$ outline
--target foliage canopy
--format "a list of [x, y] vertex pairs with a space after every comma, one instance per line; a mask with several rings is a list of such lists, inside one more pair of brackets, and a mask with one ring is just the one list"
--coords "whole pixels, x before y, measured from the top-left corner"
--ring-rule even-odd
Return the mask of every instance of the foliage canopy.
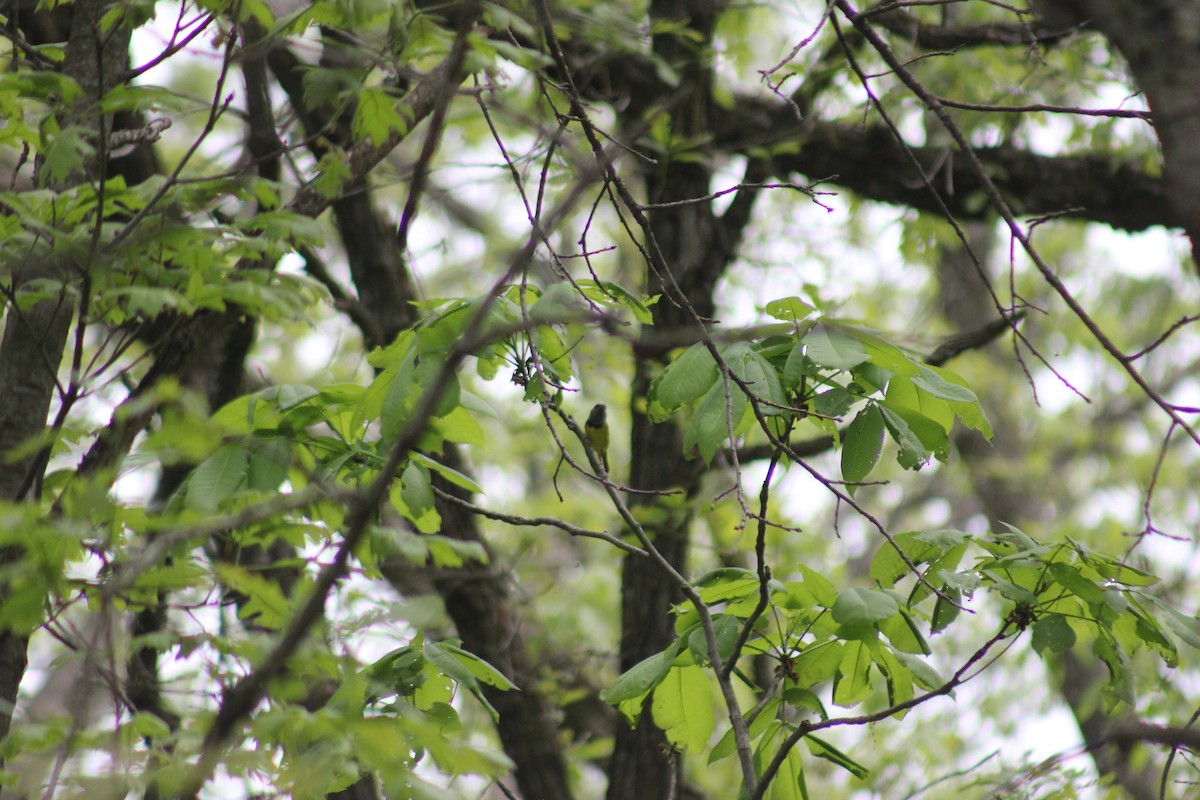
[[[435, 2], [5, 0], [0, 102], [0, 285], [5, 299], [0, 363], [0, 785], [15, 797], [609, 797], [993, 797], [1170, 796], [1195, 780], [1195, 478], [1195, 259], [1170, 237], [1200, 235], [1196, 0], [1040, 0], [1027, 9], [993, 2], [734, 4], [720, 0]], [[1081, 745], [1029, 754], [1019, 745], [1056, 708], [1077, 724]], [[609, 405], [612, 454], [596, 453], [581, 423], [593, 401]]]

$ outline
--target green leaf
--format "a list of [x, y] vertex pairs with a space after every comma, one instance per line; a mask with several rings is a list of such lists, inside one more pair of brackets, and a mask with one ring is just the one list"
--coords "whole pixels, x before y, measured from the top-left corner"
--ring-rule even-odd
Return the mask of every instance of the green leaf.
[[841, 642], [832, 640], [815, 644], [807, 646], [798, 656], [793, 658], [791, 671], [795, 678], [796, 685], [805, 688], [810, 688], [835, 676], [843, 659], [843, 646]]
[[224, 445], [196, 468], [188, 479], [185, 500], [185, 505], [189, 510], [208, 513], [216, 510], [222, 502], [229, 498], [242, 487], [246, 479], [249, 461], [248, 454], [244, 446], [238, 443], [229, 443]]
[[[786, 412], [777, 406], [786, 405], [786, 399], [778, 373], [770, 361], [744, 343], [738, 343], [725, 349], [722, 354], [730, 368], [731, 372], [744, 382], [755, 397], [769, 402], [760, 406], [764, 416], [782, 415]], [[735, 417], [735, 425], [741, 418]]]
[[902, 608], [899, 614], [880, 621], [878, 625], [880, 632], [884, 634], [895, 649], [903, 652], [928, 655], [932, 652], [909, 613]]
[[1130, 705], [1134, 703], [1132, 666], [1127, 654], [1116, 646], [1108, 636], [1100, 635], [1093, 641], [1093, 651], [1105, 664], [1109, 671], [1109, 680], [1104, 687], [1104, 693], [1109, 700], [1108, 711], [1115, 705], [1115, 701], [1120, 701]]
[[900, 448], [897, 459], [902, 467], [915, 470], [920, 469], [928, 460], [931, 454], [943, 461], [949, 455], [949, 440], [945, 429], [932, 420], [918, 413], [902, 407], [892, 408], [884, 402], [880, 406], [887, 430]]
[[934, 421], [948, 433], [953, 427], [955, 414], [949, 402], [920, 390], [915, 379], [897, 376], [889, 382], [885, 395], [885, 401], [888, 407], [895, 409], [907, 408]]
[[362, 139], [367, 139], [377, 146], [382, 144], [393, 132], [406, 133], [409, 125], [405, 118], [399, 111], [400, 102], [381, 87], [366, 87], [359, 91], [357, 97], [357, 105], [352, 125], [355, 136]]
[[871, 773], [867, 768], [828, 742], [812, 734], [804, 736], [804, 741], [809, 750], [813, 755], [827, 760], [844, 769], [860, 779], [864, 779]]
[[684, 406], [692, 403], [705, 395], [719, 381], [719, 370], [711, 354], [705, 346], [698, 344], [689, 348], [667, 367], [665, 371], [654, 381], [650, 392], [651, 398], [655, 401], [669, 414]]
[[450, 677], [461, 683], [470, 683], [454, 665], [459, 665], [471, 678], [503, 691], [508, 691], [518, 688], [508, 678], [495, 667], [480, 657], [449, 642], [427, 643], [423, 651], [429, 661]]
[[891, 617], [899, 613], [898, 603], [892, 595], [882, 591], [857, 587], [853, 587], [840, 593], [831, 611], [834, 620], [844, 625], [869, 625]]
[[950, 374], [948, 370], [939, 369], [925, 364], [919, 364], [920, 375], [911, 379], [915, 386], [936, 397], [946, 400], [961, 403], [978, 403], [978, 398], [970, 389], [949, 380], [944, 376]]
[[815, 309], [799, 297], [793, 296], [772, 301], [764, 307], [764, 311], [773, 318], [789, 322], [799, 322], [812, 314]]
[[[875, 664], [884, 677], [888, 695], [888, 704], [894, 706], [907, 702], [915, 697], [913, 675], [906, 665], [899, 661], [893, 651], [881, 645], [874, 649]], [[908, 713], [902, 710], [892, 718], [900, 719]]]
[[894, 656], [910, 670], [914, 678], [919, 685], [928, 690], [935, 690], [945, 685], [946, 679], [924, 660], [916, 655], [903, 652], [895, 652]]
[[257, 441], [252, 448], [246, 476], [246, 484], [249, 489], [257, 491], [277, 491], [287, 478], [292, 458], [292, 443], [287, 437], [277, 436]]
[[607, 307], [621, 308], [630, 311], [639, 324], [646, 325], [653, 325], [653, 317], [649, 306], [658, 301], [656, 296], [645, 301], [621, 285], [610, 281], [579, 280], [577, 285], [589, 299]]
[[1146, 596], [1166, 614], [1161, 621], [1183, 642], [1194, 648], [1200, 649], [1200, 619], [1184, 614], [1167, 604], [1158, 597]]
[[803, 758], [798, 749], [792, 748], [787, 754], [774, 778], [767, 795], [770, 800], [808, 800], [809, 796], [804, 776], [803, 763]]
[[411, 452], [410, 456], [411, 460], [438, 474], [448, 482], [464, 489], [473, 494], [485, 494], [484, 489], [468, 476], [449, 467], [419, 452]]
[[961, 612], [959, 605], [962, 600], [962, 592], [958, 589], [944, 583], [940, 590], [945, 597], [939, 595], [935, 602], [934, 610], [931, 616], [931, 634], [936, 634], [946, 629], [958, 617]]
[[884, 424], [882, 415], [877, 405], [871, 402], [858, 413], [847, 429], [841, 453], [841, 467], [843, 480], [848, 484], [847, 491], [853, 496], [858, 487], [854, 485], [866, 479], [878, 461], [882, 448], [884, 437]]
[[734, 567], [725, 567], [709, 571], [695, 580], [694, 585], [704, 603], [711, 605], [733, 599], [739, 599], [748, 595], [757, 595], [760, 581], [757, 575], [751, 570]]
[[901, 578], [910, 573], [911, 569], [896, 549], [900, 548], [911, 563], [917, 566], [941, 560], [946, 554], [958, 551], [958, 557], [938, 566], [952, 569], [965, 551], [965, 544], [970, 535], [958, 531], [942, 529], [933, 531], [905, 532], [893, 535], [892, 542], [882, 543], [872, 559], [869, 571], [870, 577], [883, 587], [890, 588]]
[[868, 355], [862, 344], [839, 327], [826, 323], [818, 323], [805, 335], [806, 355], [814, 362], [833, 369], [848, 370], [868, 360]]
[[[760, 738], [776, 719], [780, 702], [777, 698], [766, 702], [760, 713], [750, 722], [748, 732], [751, 743]], [[710, 750], [708, 761], [709, 766], [721, 759], [736, 753], [736, 741], [731, 727]]]
[[[421, 397], [428, 387], [435, 382], [443, 367], [441, 360], [431, 355], [420, 355], [413, 347], [401, 362], [386, 390], [380, 410], [381, 436], [385, 442], [396, 438], [404, 428]], [[434, 417], [448, 414], [457, 407], [460, 395], [460, 385], [456, 375], [451, 377], [434, 410]]]
[[1107, 580], [1127, 586], [1143, 587], [1153, 585], [1161, 581], [1158, 577], [1130, 565], [1122, 563], [1111, 557], [1096, 553], [1086, 552], [1080, 552], [1081, 558]]
[[213, 567], [221, 583], [244, 597], [243, 601], [239, 604], [239, 617], [266, 628], [279, 629], [290, 619], [293, 611], [290, 601], [286, 598], [277, 582], [230, 563], [218, 562]]
[[1105, 602], [1105, 590], [1098, 584], [1084, 577], [1076, 567], [1060, 562], [1054, 562], [1048, 565], [1048, 572], [1060, 586], [1064, 587], [1073, 594], [1088, 603], [1097, 605]]
[[795, 390], [806, 377], [819, 377], [821, 368], [806, 355], [806, 344], [804, 339], [799, 339], [793, 345], [785, 362], [783, 374], [784, 384], [791, 390]]
[[1051, 613], [1042, 616], [1032, 625], [1032, 646], [1035, 652], [1043, 656], [1048, 652], [1055, 654], [1061, 654], [1072, 648], [1076, 641], [1076, 634], [1066, 618], [1062, 614]]
[[710, 463], [717, 449], [730, 438], [730, 418], [735, 430], [744, 415], [748, 401], [746, 395], [733, 384], [730, 395], [726, 395], [724, 382], [718, 380], [712, 386], [698, 405], [685, 431], [684, 449], [687, 453], [696, 447], [706, 463]]
[[832, 606], [837, 598], [837, 590], [833, 583], [827, 578], [806, 565], [800, 563], [799, 569], [804, 579], [803, 586], [807, 588], [821, 605], [828, 608]]
[[583, 301], [568, 281], [559, 281], [549, 285], [538, 299], [529, 308], [528, 313], [530, 319], [536, 322], [558, 322], [580, 317], [583, 311]]
[[695, 666], [673, 667], [654, 690], [652, 712], [654, 721], [664, 732], [669, 741], [686, 752], [699, 753], [705, 749], [715, 727], [715, 716], [712, 693], [712, 685], [702, 669]]
[[398, 508], [404, 516], [412, 522], [419, 532], [427, 534], [439, 532], [441, 525], [441, 519], [435, 507], [435, 500], [428, 470], [413, 459], [402, 472], [400, 496], [403, 506]]
[[869, 680], [869, 669], [873, 661], [868, 644], [858, 640], [851, 640], [844, 643], [841, 662], [834, 682], [833, 701], [836, 705], [843, 707], [853, 707], [869, 697], [872, 691]]
[[[723, 663], [729, 658], [741, 632], [742, 624], [740, 620], [727, 614], [720, 614], [713, 617], [713, 627], [719, 655]], [[702, 628], [696, 626], [687, 637], [687, 646], [695, 663], [700, 666], [708, 666], [711, 662], [708, 651], [708, 644]]]
[[644, 696], [652, 690], [665, 678], [674, 660], [681, 650], [682, 644], [681, 640], [677, 640], [664, 651], [653, 655], [640, 662], [618, 677], [611, 686], [601, 691], [600, 699], [604, 702], [614, 705]]
[[1144, 607], [1131, 599], [1130, 604], [1130, 612], [1135, 618], [1135, 634], [1144, 643], [1158, 653], [1167, 666], [1174, 668], [1178, 663], [1178, 652], [1174, 644], [1167, 636], [1156, 621]]

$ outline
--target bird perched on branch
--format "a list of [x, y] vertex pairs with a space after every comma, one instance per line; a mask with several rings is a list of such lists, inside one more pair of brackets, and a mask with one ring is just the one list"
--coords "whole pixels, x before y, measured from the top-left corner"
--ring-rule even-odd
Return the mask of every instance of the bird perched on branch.
[[607, 454], [610, 438], [605, 404], [596, 404], [592, 409], [585, 423], [585, 433], [589, 442], [600, 459], [606, 473], [610, 471], [609, 463]]

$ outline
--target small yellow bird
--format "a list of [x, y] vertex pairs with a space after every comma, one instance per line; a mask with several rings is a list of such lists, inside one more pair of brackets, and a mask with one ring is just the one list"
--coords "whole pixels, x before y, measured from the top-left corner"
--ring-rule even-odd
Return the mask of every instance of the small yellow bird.
[[585, 433], [589, 442], [599, 457], [606, 473], [610, 470], [607, 452], [610, 440], [609, 429], [607, 423], [606, 404], [596, 404], [592, 409], [585, 423]]

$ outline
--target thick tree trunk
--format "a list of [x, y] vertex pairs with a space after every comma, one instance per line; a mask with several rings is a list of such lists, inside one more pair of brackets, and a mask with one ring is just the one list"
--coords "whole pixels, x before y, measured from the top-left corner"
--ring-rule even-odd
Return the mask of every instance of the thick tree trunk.
[[[664, 296], [654, 307], [654, 336], [670, 340], [672, 333], [707, 323], [714, 313], [714, 289], [732, 254], [720, 222], [707, 202], [655, 210], [650, 218], [654, 242], [671, 274], [649, 274], [647, 291]], [[698, 462], [685, 460], [678, 422], [653, 423], [645, 415], [645, 397], [651, 380], [659, 371], [664, 353], [643, 341], [634, 382], [629, 486], [639, 492], [628, 497], [631, 506], [652, 504], [658, 508], [646, 530], [659, 552], [680, 572], [685, 574], [691, 514], [686, 501], [641, 492], [682, 490], [689, 499], [701, 475]], [[672, 120], [672, 135], [683, 140], [699, 135], [707, 126], [712, 76], [709, 58], [713, 28], [721, 3], [704, 1], [657, 0], [650, 5], [653, 18], [685, 24], [696, 36], [658, 35], [653, 42], [656, 55], [667, 60], [679, 74], [686, 94], [667, 110]], [[623, 561], [620, 667], [623, 672], [649, 656], [666, 648], [675, 636], [670, 608], [684, 598], [668, 577], [649, 559], [627, 555]], [[681, 783], [680, 760], [652, 720], [648, 704], [635, 728], [619, 720], [609, 772], [608, 800], [634, 800], [671, 797]], [[651, 203], [664, 203], [705, 197], [710, 191], [711, 170], [698, 159], [673, 160], [665, 154], [646, 176], [647, 195]], [[666, 97], [640, 98], [635, 107], [668, 101]], [[641, 123], [634, 118], [628, 128]]]

